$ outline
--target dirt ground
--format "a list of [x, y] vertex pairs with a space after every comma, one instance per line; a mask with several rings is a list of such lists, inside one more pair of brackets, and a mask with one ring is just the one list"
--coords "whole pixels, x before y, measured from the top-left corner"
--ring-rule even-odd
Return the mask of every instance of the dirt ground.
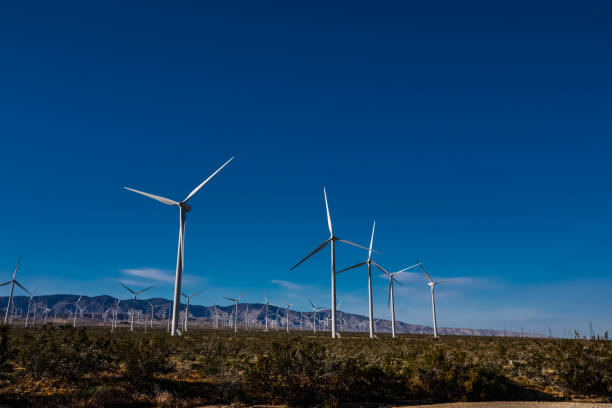
[[592, 407], [597, 408], [612, 408], [612, 404], [598, 403], [557, 402], [509, 402], [498, 401], [494, 402], [472, 402], [448, 403], [429, 405], [415, 405], [404, 408], [455, 408], [525, 408], [588, 408]]

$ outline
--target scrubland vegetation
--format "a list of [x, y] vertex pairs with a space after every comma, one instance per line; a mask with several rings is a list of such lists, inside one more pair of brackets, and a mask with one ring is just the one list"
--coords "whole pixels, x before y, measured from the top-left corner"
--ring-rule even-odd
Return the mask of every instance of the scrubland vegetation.
[[430, 335], [403, 335], [395, 339], [380, 334], [378, 341], [347, 334], [335, 342], [324, 333], [314, 336], [310, 333], [258, 332], [238, 333], [208, 330], [195, 330], [181, 338], [173, 338], [163, 331], [149, 333], [120, 330], [111, 335], [107, 328], [77, 328], [47, 325], [36, 329], [0, 328], [0, 367], [1, 373], [0, 406], [189, 406], [219, 403], [313, 405], [335, 406], [350, 402], [399, 404], [415, 402], [498, 400], [573, 400], [612, 401], [612, 344], [606, 340], [579, 340], [445, 336], [434, 343]]

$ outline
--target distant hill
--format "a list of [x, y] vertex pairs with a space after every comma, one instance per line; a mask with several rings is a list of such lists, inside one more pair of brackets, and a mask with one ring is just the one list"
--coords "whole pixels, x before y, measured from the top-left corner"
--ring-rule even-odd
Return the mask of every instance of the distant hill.
[[[74, 318], [75, 303], [80, 295], [64, 294], [37, 296], [35, 299], [37, 323], [46, 317], [57, 322]], [[80, 323], [101, 323], [112, 319], [116, 298], [105, 295], [91, 297], [83, 296], [80, 302], [77, 318]], [[190, 324], [211, 327], [215, 321], [220, 325], [228, 325], [233, 318], [234, 306], [207, 306], [191, 304], [189, 308]], [[159, 324], [167, 321], [171, 301], [163, 298], [151, 298], [149, 299], [137, 299], [135, 303], [136, 316], [135, 320], [142, 322], [151, 318], [151, 303], [154, 307], [154, 320]], [[245, 328], [247, 315], [249, 327], [254, 328], [265, 327], [265, 305], [260, 303], [244, 303], [239, 305], [238, 318], [239, 327]], [[448, 335], [502, 336], [521, 337], [546, 337], [537, 333], [524, 333], [485, 329], [455, 328], [439, 328], [438, 333]], [[338, 331], [368, 331], [368, 317], [366, 316], [338, 311]], [[290, 310], [289, 315], [290, 329], [312, 330], [313, 314], [310, 310], [302, 312]], [[286, 309], [270, 305], [268, 312], [268, 324], [271, 329], [284, 329], [286, 325]], [[396, 333], [433, 334], [433, 329], [428, 326], [410, 324], [396, 320]], [[14, 296], [13, 323], [20, 321], [24, 322], [29, 298], [24, 296]], [[118, 321], [129, 321], [133, 300], [120, 300], [118, 312]], [[326, 330], [330, 323], [330, 309], [317, 312], [317, 331]], [[384, 319], [375, 319], [375, 331], [379, 333], [391, 331], [391, 321]], [[0, 309], [4, 317], [8, 300], [8, 296], [0, 297]], [[30, 308], [30, 322], [34, 316], [34, 307]], [[181, 311], [185, 311], [185, 304], [181, 304]]]

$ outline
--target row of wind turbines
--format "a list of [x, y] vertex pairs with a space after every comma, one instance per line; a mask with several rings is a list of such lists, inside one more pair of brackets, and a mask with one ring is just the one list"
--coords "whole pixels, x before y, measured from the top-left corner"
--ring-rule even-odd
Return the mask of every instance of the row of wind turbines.
[[[392, 336], [395, 337], [394, 281], [401, 285], [396, 277], [401, 273], [418, 266], [424, 272], [431, 290], [434, 332], [434, 337], [437, 337], [437, 322], [435, 304], [434, 288], [438, 284], [446, 283], [452, 281], [434, 281], [424, 268], [421, 262], [398, 271], [391, 273], [372, 260], [372, 252], [380, 253], [372, 248], [374, 236], [375, 222], [374, 222], [369, 248], [365, 247], [339, 237], [334, 234], [326, 192], [324, 187], [324, 197], [330, 237], [289, 270], [293, 270], [313, 255], [322, 250], [329, 244], [331, 248], [331, 334], [332, 338], [337, 338], [336, 275], [340, 273], [366, 265], [368, 270], [369, 320], [370, 338], [375, 338], [374, 327], [372, 292], [372, 282], [371, 277], [372, 265], [381, 270], [389, 279], [389, 291], [388, 302], [391, 308]], [[191, 211], [191, 207], [187, 202], [219, 172], [233, 160], [235, 156], [228, 160], [199, 185], [180, 202], [163, 197], [127, 187], [125, 189], [148, 197], [167, 205], [179, 207], [179, 232], [172, 316], [171, 336], [178, 335], [178, 325], [182, 276], [184, 257], [184, 237], [186, 213]], [[335, 242], [340, 242], [369, 251], [367, 260], [336, 272]], [[240, 298], [225, 298], [238, 304]]]
[[[326, 190], [324, 187], [324, 198], [329, 232], [331, 236], [289, 270], [293, 270], [312, 256], [330, 245], [331, 251], [331, 334], [332, 338], [338, 338], [337, 325], [336, 282], [336, 275], [354, 269], [367, 265], [368, 277], [369, 323], [369, 333], [371, 338], [375, 338], [372, 293], [372, 265], [381, 271], [389, 280], [388, 305], [391, 311], [392, 337], [396, 336], [395, 329], [394, 282], [403, 285], [397, 278], [399, 274], [417, 267], [421, 268], [431, 289], [431, 300], [432, 304], [434, 337], [438, 337], [434, 290], [436, 285], [453, 281], [434, 281], [420, 262], [406, 268], [391, 273], [377, 263], [372, 258], [372, 253], [381, 253], [373, 249], [374, 234], [376, 223], [373, 224], [371, 238], [369, 247], [365, 247], [339, 237], [334, 232], [331, 219]], [[150, 198], [170, 206], [175, 206], [179, 208], [179, 231], [176, 268], [170, 332], [172, 336], [180, 334], [179, 321], [181, 295], [187, 299], [186, 314], [188, 316], [189, 304], [192, 297], [202, 292], [200, 291], [187, 295], [181, 292], [181, 286], [184, 258], [184, 249], [186, 214], [193, 208], [187, 202], [216, 175], [236, 157], [232, 157], [221, 166], [187, 195], [182, 201], [177, 201], [161, 196], [126, 187], [125, 189]], [[368, 251], [368, 255], [366, 260], [336, 272], [336, 260], [335, 249], [336, 241]], [[0, 285], [0, 287], [11, 284], [11, 289], [8, 304], [5, 315], [6, 324], [12, 304], [15, 284], [27, 293], [34, 297], [23, 285], [16, 280], [16, 275], [20, 263], [19, 259], [11, 280]], [[133, 295], [132, 307], [133, 311], [137, 296], [153, 287], [152, 285], [137, 292], [122, 283], [120, 284]], [[237, 311], [239, 301], [245, 293], [236, 298], [224, 297], [235, 303]], [[130, 326], [133, 332], [135, 313], [132, 311]], [[237, 312], [234, 317], [234, 326], [237, 330]], [[317, 308], [309, 301], [316, 317]], [[187, 331], [187, 318], [183, 325], [183, 330]], [[117, 313], [119, 300], [115, 306], [115, 321]], [[75, 303], [75, 308], [78, 308], [81, 297]], [[73, 323], [76, 327], [76, 310]], [[270, 306], [266, 296], [266, 307]], [[291, 305], [287, 304], [287, 314]], [[266, 310], [266, 330], [267, 328], [267, 308]], [[154, 308], [151, 304], [153, 314]]]

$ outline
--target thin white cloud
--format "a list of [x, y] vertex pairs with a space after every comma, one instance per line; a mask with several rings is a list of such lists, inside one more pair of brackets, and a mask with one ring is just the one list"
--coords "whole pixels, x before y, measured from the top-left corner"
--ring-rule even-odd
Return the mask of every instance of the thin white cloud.
[[302, 286], [298, 284], [289, 281], [281, 280], [271, 280], [270, 282], [277, 285], [289, 290], [295, 290], [293, 291], [299, 290], [303, 287]]
[[136, 269], [123, 269], [121, 272], [128, 275], [144, 278], [156, 281], [163, 282], [171, 283], [175, 280], [170, 271], [156, 268], [138, 268]]

